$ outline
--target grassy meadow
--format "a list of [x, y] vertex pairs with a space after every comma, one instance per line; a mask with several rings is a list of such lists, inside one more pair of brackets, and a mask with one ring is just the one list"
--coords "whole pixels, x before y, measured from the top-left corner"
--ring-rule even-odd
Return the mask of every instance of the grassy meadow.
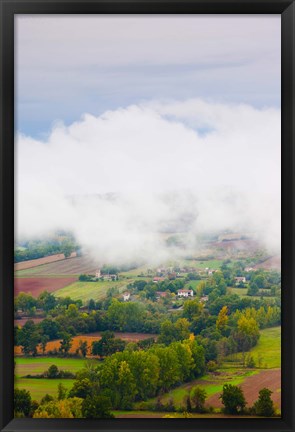
[[82, 282], [78, 281], [68, 286], [58, 290], [54, 294], [58, 297], [65, 297], [69, 296], [74, 300], [82, 300], [83, 304], [92, 299], [96, 301], [101, 300], [106, 297], [107, 291], [111, 288], [117, 288], [121, 292], [127, 289], [127, 285], [133, 281], [132, 279], [124, 279], [122, 280], [114, 281], [92, 282]]
[[47, 393], [52, 396], [56, 397], [58, 393], [58, 384], [61, 383], [69, 390], [73, 385], [75, 381], [74, 379], [40, 379], [20, 378], [15, 379], [15, 388], [24, 389], [30, 391], [33, 400], [40, 401]]
[[261, 366], [264, 368], [281, 368], [281, 327], [279, 326], [277, 327], [269, 328], [261, 330], [260, 334], [260, 338], [257, 345], [253, 348], [250, 352], [253, 357], [257, 366], [259, 363], [259, 359], [261, 362]]
[[61, 370], [77, 373], [80, 370], [85, 366], [85, 360], [76, 358], [65, 358], [43, 357], [33, 358], [19, 357], [15, 357], [16, 366], [15, 367], [15, 387], [20, 389], [24, 388], [30, 391], [32, 398], [39, 401], [44, 397], [46, 393], [50, 394], [52, 396], [57, 396], [58, 388], [58, 384], [61, 383], [68, 389], [72, 387], [75, 379], [56, 379], [34, 378], [24, 378], [24, 376], [41, 374], [54, 364]]

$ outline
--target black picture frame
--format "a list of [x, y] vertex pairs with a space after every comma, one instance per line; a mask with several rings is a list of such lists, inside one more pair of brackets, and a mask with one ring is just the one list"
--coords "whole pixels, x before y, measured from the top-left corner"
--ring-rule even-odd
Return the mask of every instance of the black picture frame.
[[[294, 253], [294, 208], [295, 178], [294, 174], [295, 158], [295, 9], [294, 0], [128, 0], [62, 0], [58, 1], [50, 0], [0, 0], [1, 58], [1, 102], [0, 131], [1, 135], [0, 158], [1, 173], [0, 180], [0, 316], [1, 323], [0, 338], [0, 362], [1, 366], [0, 379], [0, 429], [5, 432], [20, 431], [91, 431], [95, 430], [116, 432], [120, 430], [153, 431], [191, 431], [195, 430], [211, 432], [224, 431], [285, 431], [295, 431], [295, 381], [294, 376], [295, 352], [295, 342], [294, 313], [295, 308], [294, 283], [295, 270]], [[14, 14], [114, 14], [277, 14], [281, 14], [282, 32], [282, 186], [282, 376], [282, 417], [271, 419], [224, 419], [103, 419], [99, 420], [61, 419], [13, 419], [13, 382], [14, 378], [13, 353], [13, 254], [14, 232]]]

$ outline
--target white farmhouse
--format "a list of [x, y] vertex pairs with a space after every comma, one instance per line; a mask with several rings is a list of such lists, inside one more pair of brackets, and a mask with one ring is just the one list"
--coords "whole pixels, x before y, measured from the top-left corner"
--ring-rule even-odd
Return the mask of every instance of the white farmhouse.
[[189, 290], [181, 289], [177, 291], [178, 297], [193, 297], [194, 293], [193, 294], [193, 290]]
[[130, 297], [130, 293], [129, 292], [125, 292], [124, 294], [123, 292], [123, 300], [125, 301], [129, 301]]

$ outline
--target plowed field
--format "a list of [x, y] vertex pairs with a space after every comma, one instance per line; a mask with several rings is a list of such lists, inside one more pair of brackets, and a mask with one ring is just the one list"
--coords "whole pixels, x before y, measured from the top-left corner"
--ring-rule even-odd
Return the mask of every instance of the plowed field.
[[75, 277], [52, 278], [40, 277], [41, 278], [35, 277], [37, 278], [14, 278], [14, 293], [16, 297], [20, 292], [31, 293], [32, 296], [37, 297], [42, 291], [54, 292], [75, 282], [78, 279]]
[[[281, 406], [281, 369], [272, 369], [270, 370], [264, 370], [257, 374], [246, 378], [240, 386], [244, 393], [248, 406], [251, 406], [258, 398], [260, 390], [265, 387], [274, 392], [271, 397], [275, 404], [279, 409]], [[207, 404], [216, 407], [221, 407], [223, 406], [220, 399], [219, 400], [220, 393], [216, 393], [207, 399]]]
[[[84, 256], [82, 257], [76, 257], [59, 260], [52, 262], [43, 263], [43, 265], [38, 264], [37, 266], [16, 271], [15, 275], [19, 277], [56, 276], [79, 275], [83, 273], [90, 274], [94, 274], [98, 267], [98, 264], [89, 257]], [[39, 261], [38, 259], [33, 261]]]
[[[35, 267], [41, 265], [58, 261], [62, 260], [66, 260], [64, 254], [54, 254], [56, 255], [52, 255], [36, 259], [21, 262], [17, 263], [14, 264], [14, 270], [16, 271], [18, 270], [22, 270]], [[73, 252], [70, 256], [75, 257], [76, 256], [76, 252]]]

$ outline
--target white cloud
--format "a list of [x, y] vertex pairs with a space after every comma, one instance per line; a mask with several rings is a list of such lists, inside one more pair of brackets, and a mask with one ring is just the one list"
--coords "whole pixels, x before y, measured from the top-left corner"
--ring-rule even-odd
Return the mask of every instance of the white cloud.
[[[107, 112], [100, 116], [84, 115], [81, 120], [67, 127], [60, 124], [55, 126], [47, 140], [43, 142], [20, 135], [17, 140], [17, 161], [16, 196], [17, 236], [39, 235], [55, 228], [71, 229], [83, 245], [92, 251], [98, 260], [122, 262], [140, 258], [149, 260], [167, 257], [172, 252], [163, 245], [159, 232], [187, 227], [189, 241], [193, 243], [195, 234], [203, 231], [228, 228], [254, 231], [267, 246], [280, 250], [280, 113], [277, 109], [258, 109], [245, 105], [221, 105], [197, 99], [180, 102], [164, 102], [156, 101]], [[104, 195], [114, 193], [108, 200]]]

